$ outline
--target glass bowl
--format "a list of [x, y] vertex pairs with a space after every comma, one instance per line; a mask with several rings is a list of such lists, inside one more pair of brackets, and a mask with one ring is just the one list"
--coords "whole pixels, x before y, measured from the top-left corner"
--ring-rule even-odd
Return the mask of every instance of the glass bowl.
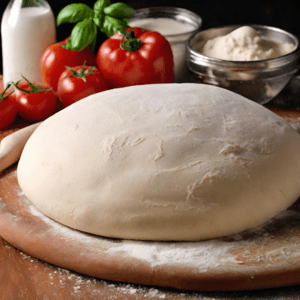
[[222, 87], [230, 90], [261, 104], [265, 104], [275, 97], [287, 84], [294, 75], [299, 70], [300, 64], [300, 50], [298, 37], [286, 31], [273, 27], [261, 25], [248, 25], [256, 30], [266, 38], [281, 43], [290, 43], [296, 46], [296, 49], [290, 53], [279, 57], [264, 60], [248, 61], [231, 61], [214, 58], [202, 55], [200, 52], [205, 42], [218, 36], [223, 36], [244, 25], [232, 25], [209, 29], [193, 34], [187, 42], [187, 54], [186, 58], [189, 71], [189, 81], [210, 84]]
[[[134, 27], [141, 27], [147, 30], [151, 30], [153, 27], [158, 29], [157, 31], [161, 33], [169, 42], [172, 49], [174, 60], [174, 66], [175, 82], [183, 82], [186, 77], [188, 70], [186, 63], [186, 43], [193, 33], [198, 32], [202, 24], [202, 18], [197, 14], [189, 10], [183, 8], [162, 6], [155, 7], [148, 7], [135, 10], [134, 16], [128, 20], [130, 25]], [[180, 28], [180, 32], [176, 32], [177, 26], [170, 28], [157, 24], [145, 23], [145, 21], [155, 22], [162, 18], [167, 20], [170, 19], [175, 21], [183, 26], [186, 25], [187, 29]]]

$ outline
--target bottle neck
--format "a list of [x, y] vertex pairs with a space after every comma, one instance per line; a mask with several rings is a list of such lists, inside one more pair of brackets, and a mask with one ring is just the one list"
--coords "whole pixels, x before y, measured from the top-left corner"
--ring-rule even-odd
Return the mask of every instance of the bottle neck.
[[19, 8], [32, 7], [49, 6], [49, 5], [46, 0], [11, 0], [8, 6], [8, 8], [12, 8], [15, 7]]
[[23, 0], [22, 7], [32, 7], [47, 6], [48, 4], [46, 0]]

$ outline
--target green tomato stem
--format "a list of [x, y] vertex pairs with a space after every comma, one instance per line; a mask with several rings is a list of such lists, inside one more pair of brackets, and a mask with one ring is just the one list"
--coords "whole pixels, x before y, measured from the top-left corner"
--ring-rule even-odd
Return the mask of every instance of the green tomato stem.
[[31, 89], [32, 90], [26, 90], [18, 86], [21, 80], [17, 81], [16, 83], [12, 82], [10, 83], [12, 84], [19, 90], [20, 90], [26, 93], [37, 93], [44, 92], [52, 90], [52, 87], [38, 86], [33, 84], [27, 79], [23, 76], [22, 76], [23, 78], [28, 84]]
[[7, 95], [5, 97], [4, 95], [9, 88], [11, 87], [11, 83], [8, 83], [8, 84], [4, 90], [0, 95], [0, 102], [1, 102], [7, 98], [15, 92], [13, 91]]
[[87, 61], [85, 61], [82, 67], [78, 72], [72, 69], [72, 68], [68, 66], [64, 67], [69, 70], [71, 73], [71, 74], [66, 76], [65, 78], [71, 77], [75, 77], [80, 78], [85, 82], [87, 81], [86, 76], [96, 74], [93, 72], [94, 66], [90, 66], [87, 70], [85, 70], [86, 62]]
[[137, 39], [135, 36], [134, 29], [130, 27], [131, 29], [131, 31], [126, 31], [126, 34], [122, 33], [123, 35], [121, 43], [121, 47], [123, 50], [132, 51], [137, 51], [141, 46], [141, 40]]

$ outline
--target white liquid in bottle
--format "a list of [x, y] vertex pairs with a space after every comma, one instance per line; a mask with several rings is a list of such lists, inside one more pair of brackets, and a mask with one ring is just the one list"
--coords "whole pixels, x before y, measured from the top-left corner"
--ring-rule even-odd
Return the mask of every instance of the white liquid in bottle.
[[3, 66], [3, 80], [5, 87], [10, 80], [15, 82], [22, 79], [22, 75], [32, 82], [42, 82], [40, 67], [40, 60], [42, 55], [48, 46], [56, 42], [55, 19], [50, 7], [46, 2], [45, 6], [33, 7], [22, 7], [21, 9], [22, 0], [15, 0], [11, 8], [6, 10], [3, 15], [1, 26], [2, 44]]

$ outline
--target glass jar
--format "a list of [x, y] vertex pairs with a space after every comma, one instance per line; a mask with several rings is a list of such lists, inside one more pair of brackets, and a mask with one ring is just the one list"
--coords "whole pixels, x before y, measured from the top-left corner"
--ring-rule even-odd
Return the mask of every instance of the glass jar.
[[172, 49], [174, 60], [174, 64], [175, 82], [186, 82], [187, 67], [185, 58], [186, 54], [186, 43], [192, 34], [198, 31], [202, 24], [202, 20], [199, 15], [186, 9], [174, 7], [151, 7], [147, 8], [137, 9], [134, 16], [128, 20], [131, 27], [138, 27], [152, 31], [157, 31], [163, 35], [169, 42]]
[[3, 82], [5, 87], [8, 82], [21, 80], [23, 76], [31, 81], [42, 82], [40, 67], [40, 60], [44, 52], [49, 45], [56, 42], [56, 38], [55, 19], [52, 10], [46, 0], [11, 0], [8, 5], [2, 17], [1, 27], [2, 45], [3, 75]]

